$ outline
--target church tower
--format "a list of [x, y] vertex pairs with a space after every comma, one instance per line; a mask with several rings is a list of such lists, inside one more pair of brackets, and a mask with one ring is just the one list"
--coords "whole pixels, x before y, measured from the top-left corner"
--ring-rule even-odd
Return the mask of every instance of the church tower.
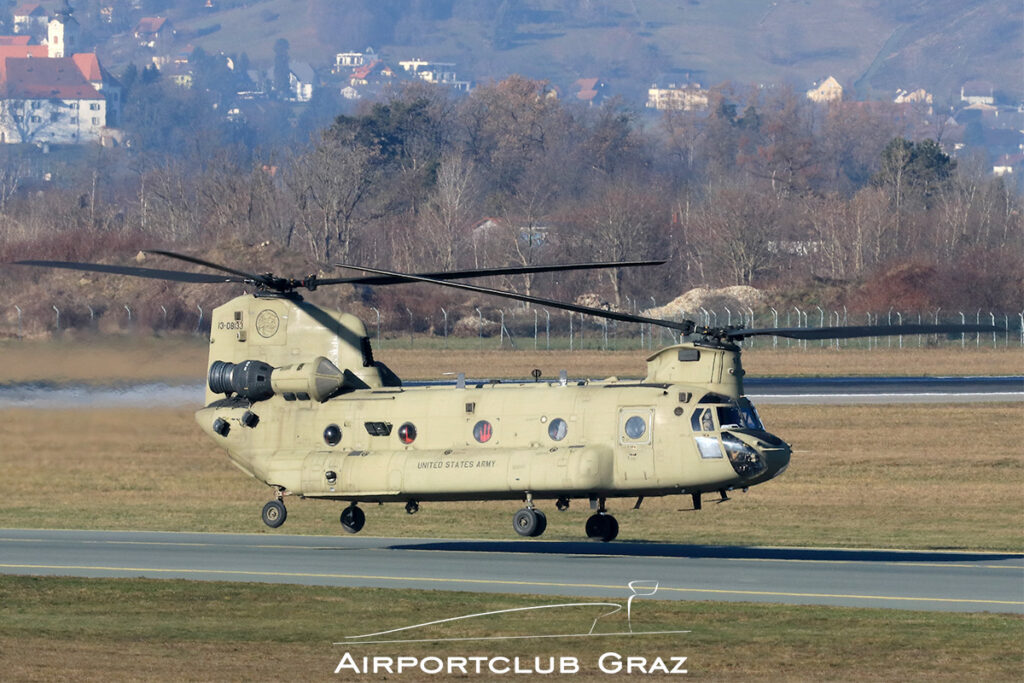
[[78, 46], [80, 27], [79, 23], [72, 16], [74, 11], [70, 6], [68, 0], [65, 0], [64, 5], [61, 9], [57, 10], [48, 25], [48, 57], [53, 58], [69, 57], [73, 55]]

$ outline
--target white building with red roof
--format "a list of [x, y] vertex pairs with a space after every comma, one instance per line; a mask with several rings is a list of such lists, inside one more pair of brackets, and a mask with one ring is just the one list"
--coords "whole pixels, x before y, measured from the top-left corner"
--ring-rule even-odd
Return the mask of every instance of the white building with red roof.
[[64, 48], [72, 49], [77, 39], [77, 24], [69, 12], [50, 21], [50, 45], [30, 45], [21, 41], [0, 38], [0, 143], [30, 143], [77, 144], [101, 141], [105, 134], [120, 123], [122, 87], [101, 65], [94, 53], [78, 53], [65, 56]]

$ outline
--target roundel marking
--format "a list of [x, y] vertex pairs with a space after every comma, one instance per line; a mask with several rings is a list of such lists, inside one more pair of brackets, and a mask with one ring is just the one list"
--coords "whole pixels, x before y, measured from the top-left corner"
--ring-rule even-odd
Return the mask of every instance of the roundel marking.
[[265, 338], [273, 337], [279, 330], [280, 322], [278, 315], [273, 311], [269, 309], [265, 309], [258, 314], [255, 325], [258, 333]]

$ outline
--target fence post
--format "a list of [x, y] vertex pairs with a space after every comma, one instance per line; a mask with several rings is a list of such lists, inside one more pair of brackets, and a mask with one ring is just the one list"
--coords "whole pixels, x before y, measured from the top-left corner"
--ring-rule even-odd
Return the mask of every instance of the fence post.
[[731, 327], [731, 310], [726, 306], [724, 306], [725, 311], [726, 309], [727, 315], [727, 325]]
[[[997, 332], [993, 330], [993, 348], [997, 348]], [[991, 322], [992, 326], [995, 327], [995, 318], [994, 314], [990, 310], [990, 314]]]
[[379, 310], [375, 306], [370, 308], [376, 313], [377, 347], [381, 349], [381, 315]]
[[163, 313], [163, 327], [166, 331], [168, 324], [167, 318], [168, 316], [166, 306], [162, 305], [160, 307]]
[[[775, 329], [778, 329], [778, 311], [773, 307], [769, 307], [772, 313], [773, 317], [773, 325]], [[777, 335], [773, 335], [772, 339], [772, 343], [773, 349], [777, 349], [778, 339]]]
[[478, 326], [478, 348], [482, 348], [482, 340], [483, 320], [482, 313], [479, 307], [475, 307], [475, 309], [478, 314], [479, 323]]
[[404, 307], [409, 317], [410, 323], [410, 327], [409, 331], [410, 337], [410, 349], [412, 349], [414, 345], [413, 338], [413, 330], [414, 326], [413, 315], [411, 311], [408, 307]]
[[198, 334], [200, 330], [202, 323], [204, 314], [201, 305], [196, 304], [199, 311], [199, 315], [196, 327], [193, 334]]
[[[902, 333], [898, 337], [899, 349], [903, 349], [903, 337]], [[901, 312], [897, 312], [898, 321], [898, 325], [902, 327], [902, 316]]]
[[546, 350], [550, 350], [550, 314], [548, 310], [544, 309], [546, 317]]
[[443, 315], [444, 321], [443, 327], [444, 335], [444, 348], [447, 349], [448, 347], [447, 335], [448, 327], [448, 316], [447, 312], [443, 306], [440, 309]]
[[573, 326], [574, 314], [571, 310], [569, 313], [569, 350], [573, 352], [573, 341], [574, 343], [573, 334]]
[[123, 304], [124, 309], [127, 311], [128, 317], [128, 326], [131, 327], [132, 319], [132, 314], [131, 310], [128, 306], [127, 304]]
[[[819, 311], [819, 327], [824, 327], [824, 311], [820, 305], [816, 305], [816, 307]], [[820, 339], [820, 347], [823, 348], [824, 346], [824, 339]]]
[[536, 351], [538, 347], [539, 316], [538, 309], [534, 308], [535, 319], [534, 332], [534, 347]]
[[[1021, 346], [1024, 347], [1024, 310], [1019, 315], [1021, 323], [1020, 331], [1021, 335]], [[19, 331], [20, 329], [20, 308], [19, 310]]]
[[59, 333], [60, 329], [60, 310], [55, 306], [57, 305], [52, 305], [52, 309], [56, 312], [56, 329]]
[[503, 344], [505, 331], [505, 313], [503, 309], [498, 310], [500, 317], [499, 344], [499, 348], [503, 348]]
[[17, 312], [18, 334], [18, 338], [21, 339], [23, 338], [22, 320], [22, 309], [17, 305], [14, 306]]
[[[976, 347], [980, 349], [980, 331], [976, 333]], [[980, 309], [978, 309], [976, 313], [976, 324], [980, 325]]]

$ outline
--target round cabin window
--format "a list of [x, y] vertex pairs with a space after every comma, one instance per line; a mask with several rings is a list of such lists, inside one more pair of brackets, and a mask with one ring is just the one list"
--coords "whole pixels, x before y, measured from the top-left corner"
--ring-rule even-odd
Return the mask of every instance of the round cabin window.
[[565, 420], [560, 418], [556, 418], [549, 423], [548, 432], [550, 438], [555, 441], [562, 441], [567, 435], [568, 426]]
[[342, 437], [342, 431], [336, 424], [332, 424], [325, 428], [323, 433], [323, 437], [326, 444], [330, 446], [336, 446], [340, 441]]
[[637, 416], [631, 416], [625, 423], [625, 432], [627, 437], [634, 440], [642, 438], [646, 432], [647, 427], [644, 418]]

